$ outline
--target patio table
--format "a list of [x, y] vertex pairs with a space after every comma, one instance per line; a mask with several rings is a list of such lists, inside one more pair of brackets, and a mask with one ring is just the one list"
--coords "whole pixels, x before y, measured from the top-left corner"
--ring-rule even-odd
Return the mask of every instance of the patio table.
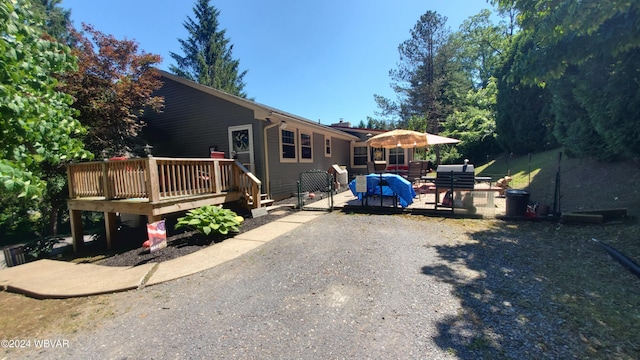
[[[399, 200], [400, 206], [404, 208], [412, 204], [416, 193], [411, 183], [399, 175], [387, 173], [383, 173], [381, 174], [370, 174], [366, 176], [367, 188], [367, 193], [362, 193], [356, 192], [356, 179], [352, 180], [349, 184], [349, 187], [352, 193], [360, 200], [365, 196], [379, 195], [382, 196], [394, 196]], [[382, 182], [384, 185], [380, 185]]]

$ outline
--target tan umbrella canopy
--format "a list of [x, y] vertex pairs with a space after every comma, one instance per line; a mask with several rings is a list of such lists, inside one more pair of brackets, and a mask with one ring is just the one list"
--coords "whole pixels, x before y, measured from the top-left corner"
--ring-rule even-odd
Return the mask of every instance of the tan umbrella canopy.
[[428, 145], [425, 133], [409, 130], [398, 129], [379, 134], [370, 138], [365, 142], [370, 146], [376, 148], [408, 148], [425, 147]]
[[459, 140], [428, 133], [424, 133], [410, 130], [398, 129], [379, 134], [370, 138], [365, 142], [370, 146], [376, 148], [417, 148], [426, 147], [431, 145], [444, 144], [449, 144], [458, 143]]

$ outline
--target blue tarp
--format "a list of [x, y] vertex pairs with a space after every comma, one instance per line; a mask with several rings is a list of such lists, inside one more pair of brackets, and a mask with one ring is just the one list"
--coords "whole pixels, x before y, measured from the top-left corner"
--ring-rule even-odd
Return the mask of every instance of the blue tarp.
[[[382, 174], [370, 174], [366, 176], [367, 188], [366, 196], [380, 195], [381, 190], [380, 181], [384, 180], [388, 185], [382, 186], [382, 196], [398, 196], [400, 204], [403, 208], [413, 203], [413, 199], [416, 195], [415, 191], [411, 183], [402, 177], [395, 174], [384, 173]], [[354, 179], [349, 183], [349, 187], [353, 194], [361, 200], [364, 193], [356, 193], [356, 180]]]

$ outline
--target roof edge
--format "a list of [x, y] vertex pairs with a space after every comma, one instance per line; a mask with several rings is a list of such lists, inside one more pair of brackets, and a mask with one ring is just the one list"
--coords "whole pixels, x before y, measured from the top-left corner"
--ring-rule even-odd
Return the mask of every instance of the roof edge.
[[284, 117], [308, 126], [314, 127], [343, 137], [347, 140], [360, 140], [355, 136], [338, 129], [333, 128], [327, 125], [320, 124], [305, 118], [268, 106], [237, 96], [225, 92], [170, 73], [164, 70], [156, 69], [161, 76], [195, 89], [223, 99], [233, 103], [250, 109], [254, 111], [254, 115], [258, 120], [271, 121], [270, 117]]

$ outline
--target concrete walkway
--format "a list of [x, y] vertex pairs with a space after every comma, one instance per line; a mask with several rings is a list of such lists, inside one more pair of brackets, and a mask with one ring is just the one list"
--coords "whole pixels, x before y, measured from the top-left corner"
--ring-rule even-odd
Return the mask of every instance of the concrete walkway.
[[197, 273], [237, 257], [299, 226], [324, 214], [324, 212], [301, 211], [269, 223], [265, 225], [182, 257], [158, 263], [149, 263], [133, 267], [113, 267], [90, 264], [79, 264], [54, 260], [40, 260], [8, 268], [0, 271], [0, 286], [10, 291], [24, 294], [37, 298], [65, 298], [86, 296], [130, 290], [160, 283]]

